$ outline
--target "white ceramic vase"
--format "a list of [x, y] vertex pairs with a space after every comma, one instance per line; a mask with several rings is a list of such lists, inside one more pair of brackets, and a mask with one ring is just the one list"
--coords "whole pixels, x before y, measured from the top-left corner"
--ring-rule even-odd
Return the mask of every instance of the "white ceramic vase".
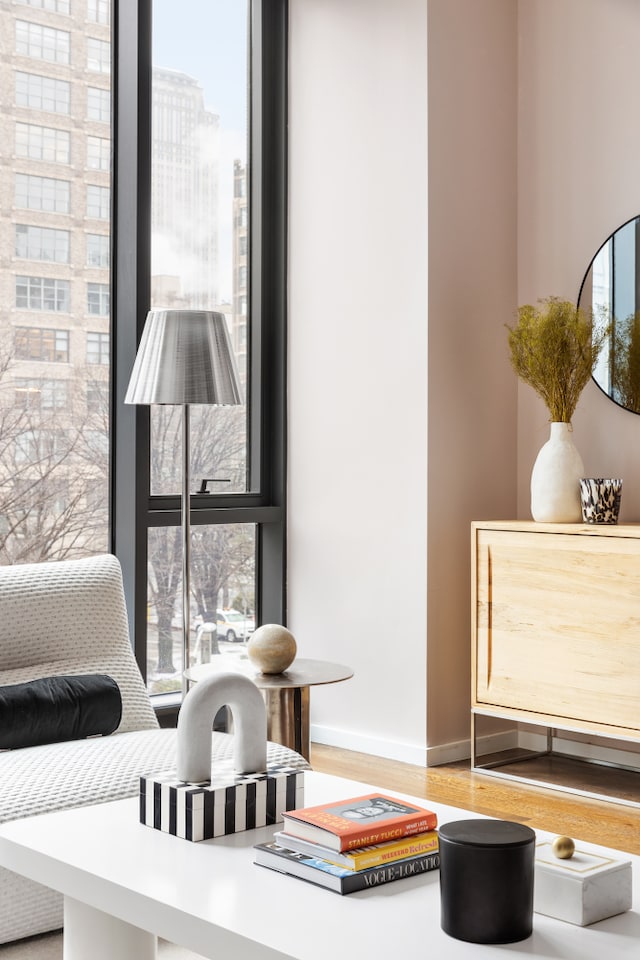
[[540, 450], [533, 467], [531, 478], [531, 511], [533, 519], [538, 522], [575, 523], [582, 521], [580, 490], [580, 478], [584, 476], [584, 464], [573, 441], [571, 424], [562, 422], [552, 422], [550, 426], [550, 438]]

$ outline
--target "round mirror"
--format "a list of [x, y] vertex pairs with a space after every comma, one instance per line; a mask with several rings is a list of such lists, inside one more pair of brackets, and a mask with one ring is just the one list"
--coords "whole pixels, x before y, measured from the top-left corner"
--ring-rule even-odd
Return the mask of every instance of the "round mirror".
[[624, 224], [605, 241], [594, 256], [581, 285], [578, 300], [578, 307], [593, 310], [594, 324], [610, 324], [610, 332], [593, 371], [593, 379], [608, 397], [622, 407], [640, 415], [640, 217], [635, 217]]

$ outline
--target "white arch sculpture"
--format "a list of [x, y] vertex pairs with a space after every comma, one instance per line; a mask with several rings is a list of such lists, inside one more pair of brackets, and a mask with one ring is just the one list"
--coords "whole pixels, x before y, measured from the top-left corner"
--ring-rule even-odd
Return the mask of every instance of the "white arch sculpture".
[[265, 703], [259, 690], [248, 677], [230, 671], [205, 678], [192, 687], [184, 699], [178, 718], [177, 731], [177, 776], [180, 781], [198, 783], [211, 780], [212, 725], [216, 714], [221, 707], [227, 706], [231, 709], [234, 725], [234, 763], [236, 772], [243, 773], [263, 772], [266, 768], [267, 750], [267, 719]]

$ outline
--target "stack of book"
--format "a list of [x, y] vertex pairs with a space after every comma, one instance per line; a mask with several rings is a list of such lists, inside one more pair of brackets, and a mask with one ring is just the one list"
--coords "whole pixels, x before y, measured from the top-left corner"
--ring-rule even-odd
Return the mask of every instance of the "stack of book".
[[273, 842], [261, 843], [254, 847], [256, 864], [303, 879], [343, 894], [373, 887], [399, 879], [422, 874], [439, 866], [439, 851], [436, 814], [429, 810], [382, 793], [371, 793], [366, 795], [317, 806], [290, 810], [283, 813], [285, 829], [275, 833]]

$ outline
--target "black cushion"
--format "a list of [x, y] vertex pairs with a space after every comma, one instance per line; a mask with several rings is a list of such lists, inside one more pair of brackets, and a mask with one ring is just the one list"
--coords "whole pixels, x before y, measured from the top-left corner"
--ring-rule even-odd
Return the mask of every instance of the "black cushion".
[[119, 688], [114, 679], [106, 675], [78, 675], [49, 677], [18, 684], [0, 687], [0, 749], [12, 749], [110, 734], [118, 727], [122, 713], [122, 701]]

